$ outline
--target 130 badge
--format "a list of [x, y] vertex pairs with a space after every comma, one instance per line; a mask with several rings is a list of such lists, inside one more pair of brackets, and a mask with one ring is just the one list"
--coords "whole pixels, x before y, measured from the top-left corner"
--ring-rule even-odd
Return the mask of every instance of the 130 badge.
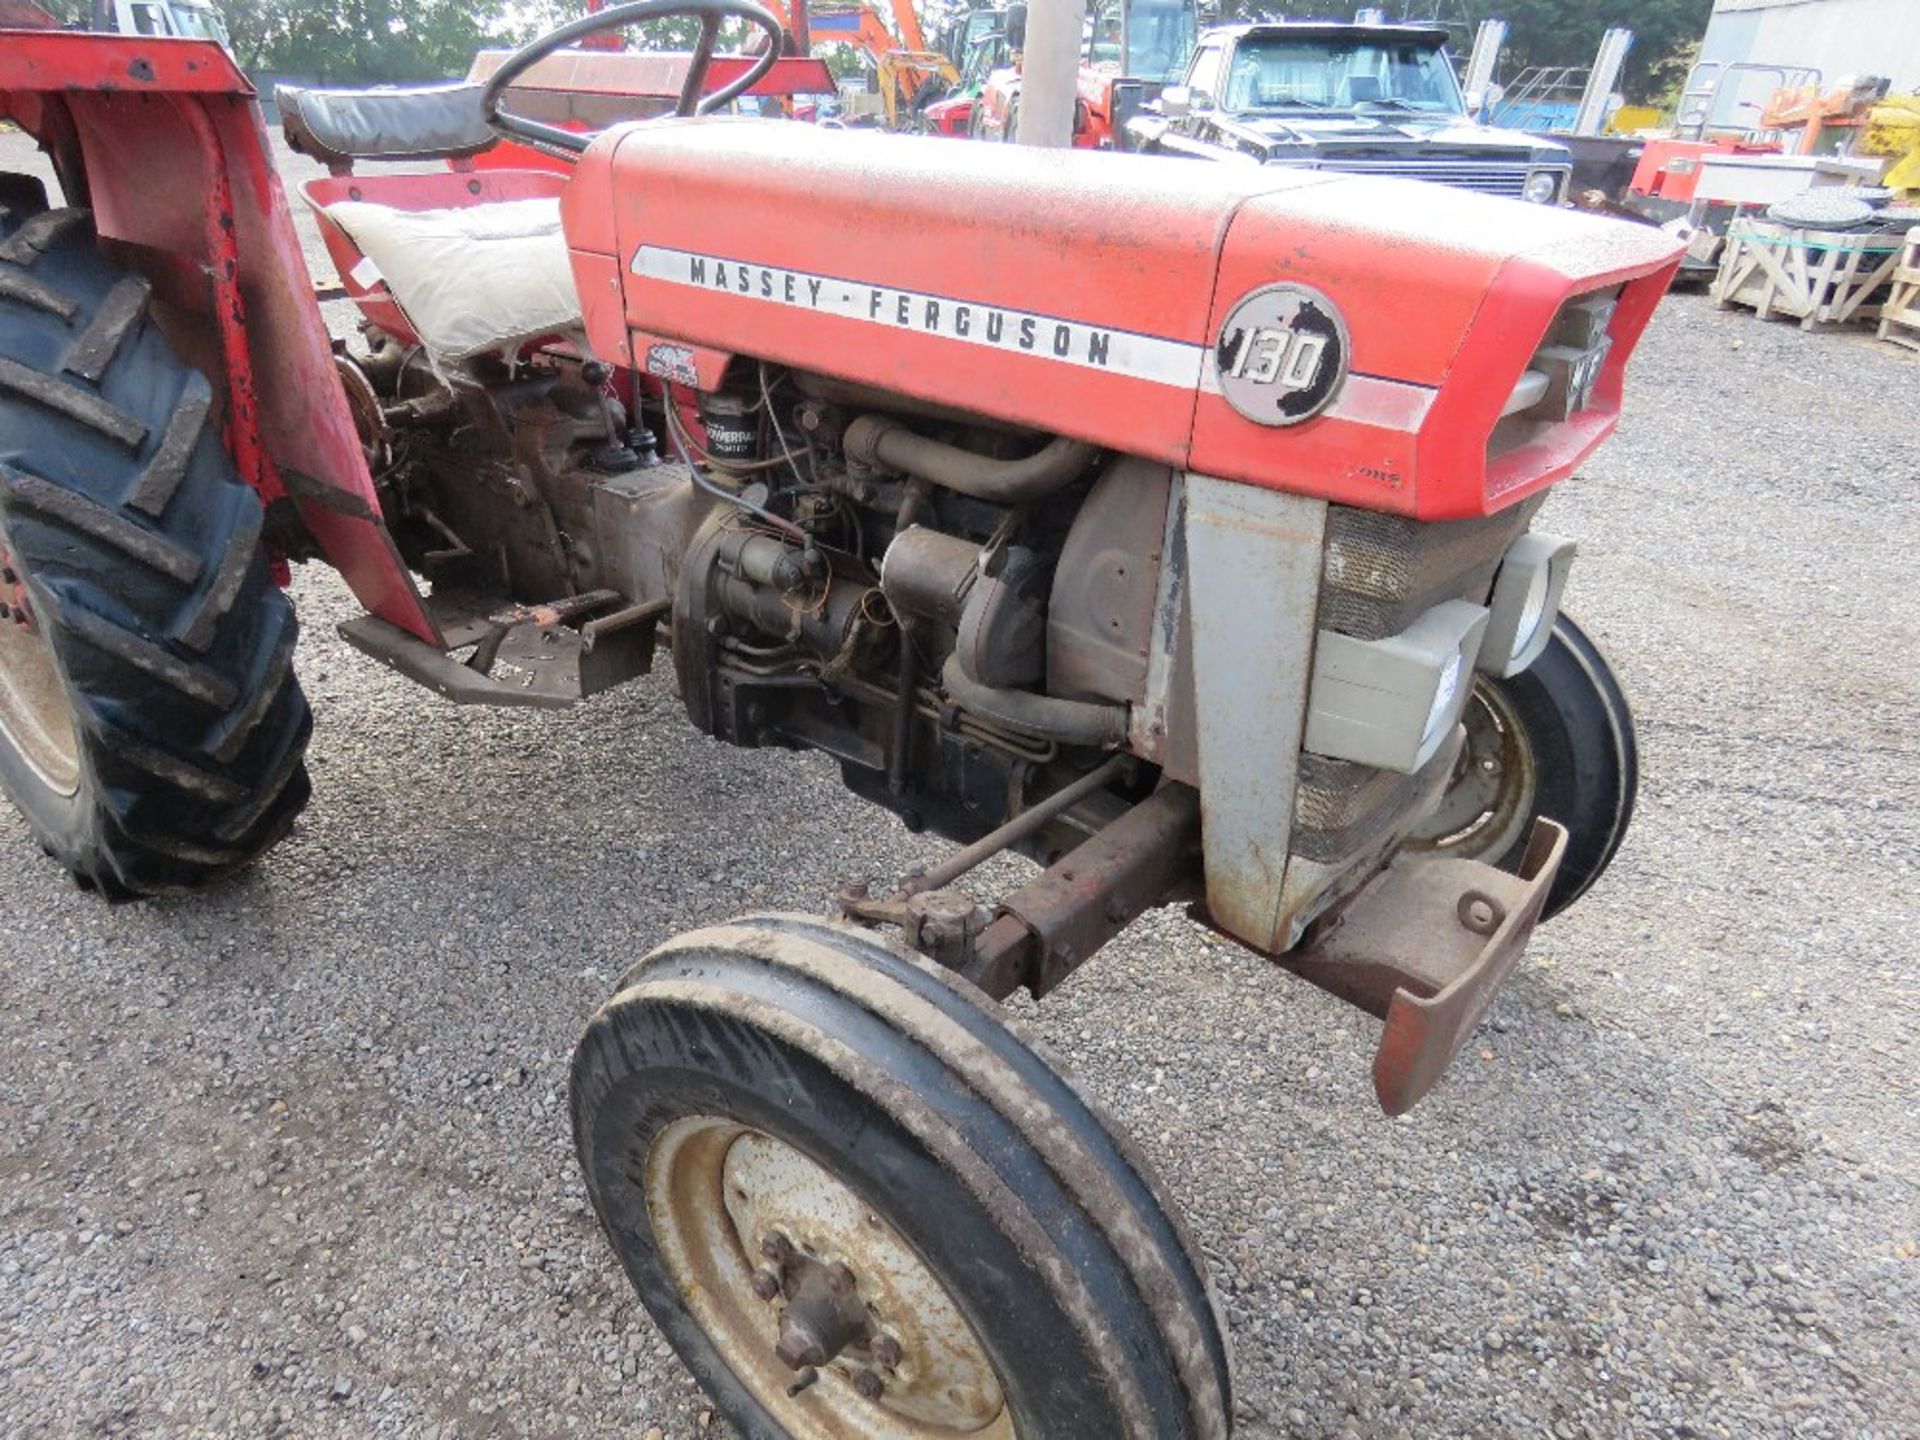
[[1347, 374], [1349, 343], [1345, 324], [1332, 303], [1318, 291], [1303, 285], [1283, 282], [1250, 292], [1235, 305], [1222, 327], [1214, 350], [1221, 390], [1231, 405], [1246, 418], [1271, 427], [1297, 424], [1320, 412], [1335, 397]]

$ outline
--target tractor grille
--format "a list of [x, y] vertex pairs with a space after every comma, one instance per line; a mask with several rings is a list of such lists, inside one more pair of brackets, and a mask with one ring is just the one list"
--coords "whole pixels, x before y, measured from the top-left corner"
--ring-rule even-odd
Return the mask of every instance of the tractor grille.
[[1421, 796], [1433, 790], [1437, 775], [1451, 768], [1456, 751], [1444, 744], [1423, 770], [1409, 775], [1302, 753], [1295, 804], [1295, 829], [1291, 843], [1294, 854], [1311, 861], [1337, 866], [1379, 846], [1383, 838], [1403, 830], [1415, 817], [1410, 813]]
[[1322, 159], [1316, 168], [1330, 171], [1422, 180], [1468, 190], [1513, 198], [1523, 198], [1527, 180], [1537, 167], [1524, 163], [1425, 160], [1410, 158], [1381, 160], [1345, 159]]
[[[1452, 598], [1484, 604], [1500, 561], [1543, 502], [1540, 496], [1484, 518], [1438, 523], [1339, 506], [1329, 507], [1318, 613], [1318, 626], [1369, 640], [1401, 633], [1425, 610]], [[1300, 757], [1290, 849], [1293, 855], [1283, 887], [1283, 909], [1293, 941], [1313, 918], [1372, 873], [1443, 787], [1459, 753], [1460, 731], [1419, 772], [1410, 775], [1304, 753]]]
[[1523, 532], [1545, 497], [1537, 497], [1483, 518], [1445, 522], [1421, 522], [1406, 517], [1339, 506], [1329, 508], [1318, 623], [1322, 627], [1370, 641], [1401, 632], [1422, 612], [1447, 599], [1467, 599], [1483, 604], [1498, 564], [1508, 547]]

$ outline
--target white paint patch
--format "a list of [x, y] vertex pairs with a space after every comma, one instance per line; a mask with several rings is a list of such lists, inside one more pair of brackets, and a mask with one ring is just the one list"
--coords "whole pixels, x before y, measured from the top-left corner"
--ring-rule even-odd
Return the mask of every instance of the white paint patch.
[[968, 300], [657, 246], [641, 246], [630, 266], [634, 274], [656, 281], [837, 316], [888, 329], [909, 331], [999, 351], [1028, 354], [1055, 362], [1191, 390], [1199, 385], [1206, 348], [1198, 345]]

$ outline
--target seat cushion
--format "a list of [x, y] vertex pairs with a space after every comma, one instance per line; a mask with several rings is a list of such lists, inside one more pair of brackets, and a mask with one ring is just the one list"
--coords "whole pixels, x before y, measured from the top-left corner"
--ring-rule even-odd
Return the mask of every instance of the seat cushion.
[[[326, 215], [339, 225], [378, 271], [425, 346], [439, 359], [458, 360], [581, 328], [581, 316], [556, 196], [487, 203], [453, 209], [410, 211], [363, 201], [340, 201], [326, 207]], [[367, 284], [371, 277], [356, 267], [356, 278]]]
[[286, 85], [276, 86], [275, 97], [287, 139], [292, 148], [327, 163], [357, 159], [419, 159], [468, 156], [489, 148], [499, 139], [483, 118], [480, 102], [482, 87], [473, 83], [419, 87], [382, 87], [360, 90], [322, 90]]

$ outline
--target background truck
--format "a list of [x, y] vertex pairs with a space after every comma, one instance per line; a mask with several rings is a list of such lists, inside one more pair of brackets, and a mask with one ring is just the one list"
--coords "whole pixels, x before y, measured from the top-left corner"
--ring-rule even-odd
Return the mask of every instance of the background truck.
[[[0, 114], [39, 140], [60, 183], [0, 176], [0, 779], [51, 859], [108, 896], [159, 895], [213, 882], [271, 849], [310, 798], [289, 565], [331, 563], [366, 611], [341, 627], [359, 649], [455, 704], [565, 707], [669, 663], [689, 721], [723, 743], [826, 754], [852, 790], [959, 847], [929, 871], [846, 879], [826, 914], [760, 914], [683, 935], [638, 961], [587, 1026], [571, 1067], [572, 1136], [606, 1238], [666, 1338], [742, 1434], [1224, 1437], [1235, 1415], [1228, 1338], [1202, 1256], [1151, 1167], [996, 1002], [1051, 993], [1145, 911], [1168, 905], [1383, 1020], [1373, 1090], [1398, 1115], [1434, 1088], [1544, 918], [1569, 907], [1606, 868], [1632, 813], [1632, 717], [1603, 657], [1559, 607], [1575, 545], [1532, 528], [1541, 501], [1615, 428], [1626, 365], [1678, 258], [1658, 231], [1370, 177], [1218, 166], [1169, 186], [1162, 161], [982, 146], [713, 115], [765, 77], [787, 45], [778, 20], [746, 0], [641, 0], [564, 26], [498, 64], [484, 86], [279, 94], [283, 123], [332, 173], [303, 187], [364, 327], [348, 347], [330, 343], [247, 82], [212, 41], [26, 30], [0, 34]], [[511, 112], [515, 82], [580, 40], [636, 20], [700, 18], [673, 115], [587, 134]], [[722, 24], [753, 26], [768, 43], [709, 85]], [[541, 151], [565, 170], [475, 165], [499, 135]], [[1011, 889], [978, 867], [1013, 854], [1035, 863]], [[444, 168], [361, 171], [397, 157]]]
[[1242, 164], [1248, 163], [1413, 178], [1548, 204], [1564, 200], [1572, 161], [1564, 144], [1479, 123], [1470, 117], [1445, 49], [1446, 29], [1419, 25], [1285, 23], [1221, 26], [1203, 33], [1179, 84], [1170, 86], [1127, 128], [1134, 148], [1147, 152]]
[[[207, 0], [93, 0], [83, 27], [98, 32], [210, 39], [231, 50], [231, 39], [219, 10]], [[0, 29], [59, 28], [60, 19], [32, 0], [0, 0]]]

